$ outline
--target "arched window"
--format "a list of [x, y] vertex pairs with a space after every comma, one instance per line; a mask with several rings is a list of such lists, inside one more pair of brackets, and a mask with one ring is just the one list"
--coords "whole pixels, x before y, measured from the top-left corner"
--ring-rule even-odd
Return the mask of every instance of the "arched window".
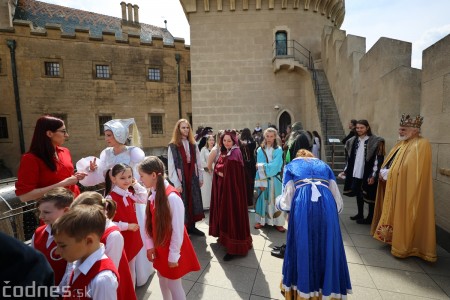
[[287, 32], [285, 31], [277, 31], [275, 35], [276, 47], [276, 55], [287, 55]]

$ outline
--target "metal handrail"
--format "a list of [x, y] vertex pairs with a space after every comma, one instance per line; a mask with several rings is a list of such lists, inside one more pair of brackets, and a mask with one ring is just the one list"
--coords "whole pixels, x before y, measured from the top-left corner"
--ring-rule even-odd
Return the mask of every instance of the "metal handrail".
[[320, 91], [320, 85], [318, 81], [317, 71], [313, 68], [311, 68], [311, 69], [313, 80], [314, 89], [316, 97], [317, 104], [319, 111], [319, 115], [321, 123], [323, 120], [325, 124], [325, 128], [322, 128], [322, 135], [326, 138], [323, 140], [328, 141], [328, 119], [329, 118], [324, 115], [323, 102], [323, 98]]
[[308, 49], [299, 43], [295, 40], [277, 41], [276, 39], [273, 43], [273, 60], [283, 58], [292, 58], [297, 61], [301, 63], [310, 69], [312, 69], [313, 65], [312, 62], [313, 62], [312, 58], [311, 53]]

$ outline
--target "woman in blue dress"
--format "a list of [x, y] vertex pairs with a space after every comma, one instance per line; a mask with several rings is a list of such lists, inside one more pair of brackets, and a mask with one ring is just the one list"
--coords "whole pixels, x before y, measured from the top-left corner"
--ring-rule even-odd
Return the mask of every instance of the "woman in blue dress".
[[342, 198], [338, 189], [333, 172], [327, 164], [316, 158], [307, 150], [298, 150], [297, 156], [292, 162], [285, 166], [283, 181], [283, 195], [277, 200], [277, 209], [289, 212], [289, 219], [285, 254], [282, 272], [283, 276], [281, 287], [286, 299], [345, 299], [347, 294], [352, 292], [348, 268], [339, 223], [338, 213], [343, 209]]

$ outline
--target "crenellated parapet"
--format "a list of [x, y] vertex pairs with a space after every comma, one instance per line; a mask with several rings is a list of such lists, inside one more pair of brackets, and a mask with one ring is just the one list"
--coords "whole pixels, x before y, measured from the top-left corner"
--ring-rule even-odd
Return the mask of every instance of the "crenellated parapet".
[[189, 14], [196, 13], [200, 13], [236, 11], [249, 11], [272, 10], [296, 10], [301, 9], [315, 13], [319, 13], [332, 21], [335, 26], [339, 28], [343, 22], [345, 15], [345, 0], [283, 0], [279, 1], [273, 0], [256, 0], [254, 1], [244, 0], [180, 0], [186, 15], [189, 21]]
[[173, 37], [173, 41], [168, 41], [163, 38], [163, 36], [155, 35], [150, 36], [146, 35], [145, 36], [132, 32], [119, 34], [115, 31], [106, 30], [102, 31], [101, 35], [91, 33], [90, 29], [86, 27], [75, 27], [74, 32], [64, 32], [61, 24], [51, 23], [46, 23], [44, 27], [34, 27], [31, 21], [19, 20], [15, 20], [13, 23], [13, 27], [0, 28], [0, 36], [2, 32], [14, 34], [18, 36], [38, 36], [43, 38], [67, 40], [73, 40], [87, 42], [97, 42], [109, 44], [127, 44], [131, 46], [138, 46], [160, 48], [190, 49], [190, 46], [185, 44], [184, 38]]

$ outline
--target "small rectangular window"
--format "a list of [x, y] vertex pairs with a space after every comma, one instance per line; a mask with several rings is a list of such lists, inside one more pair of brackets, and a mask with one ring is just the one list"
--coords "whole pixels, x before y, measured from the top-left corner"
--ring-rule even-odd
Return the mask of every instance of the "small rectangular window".
[[98, 117], [99, 130], [100, 136], [104, 136], [105, 135], [104, 130], [104, 124], [113, 119], [112, 115], [102, 115]]
[[96, 65], [96, 78], [110, 78], [110, 69], [109, 65]]
[[55, 77], [59, 77], [60, 75], [60, 64], [57, 62], [45, 62], [45, 75], [48, 76]]
[[0, 139], [7, 139], [9, 138], [8, 129], [7, 118], [5, 117], [0, 117]]
[[192, 117], [192, 113], [187, 113], [187, 118], [191, 125], [192, 127], [193, 122]]
[[186, 82], [191, 82], [191, 70], [187, 70], [187, 75]]
[[163, 116], [161, 115], [152, 115], [151, 114], [150, 119], [151, 134], [163, 134]]
[[161, 73], [159, 68], [149, 68], [148, 71], [148, 80], [155, 81], [161, 81]]

